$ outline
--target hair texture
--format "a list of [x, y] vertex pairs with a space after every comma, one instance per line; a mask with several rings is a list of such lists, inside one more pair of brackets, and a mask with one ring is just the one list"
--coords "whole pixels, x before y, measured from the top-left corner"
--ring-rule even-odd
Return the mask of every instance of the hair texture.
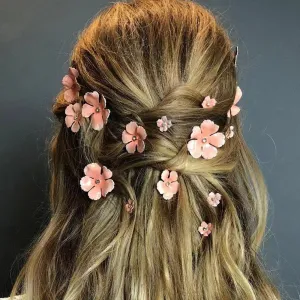
[[[232, 46], [227, 34], [208, 10], [193, 2], [180, 0], [137, 0], [114, 4], [97, 15], [80, 35], [71, 55], [70, 64], [78, 70], [80, 90], [78, 102], [82, 102], [85, 92], [97, 91], [105, 96], [111, 113], [108, 122], [100, 132], [85, 124], [76, 135], [64, 124], [66, 103], [61, 90], [52, 108], [58, 123], [50, 146], [52, 176], [50, 192], [51, 218], [44, 231], [28, 252], [28, 259], [16, 281], [11, 296], [20, 293], [25, 294], [27, 300], [110, 300], [245, 300], [280, 299], [278, 293], [266, 276], [258, 257], [258, 250], [264, 235], [267, 211], [267, 193], [263, 177], [256, 161], [243, 139], [239, 116], [227, 118], [227, 112], [233, 104], [237, 86], [237, 77]], [[187, 152], [187, 145], [193, 126], [199, 126], [206, 118], [214, 121], [223, 133], [231, 125], [235, 125], [235, 137], [227, 140], [214, 159], [195, 159]], [[90, 200], [79, 184], [85, 166], [92, 162], [98, 162], [113, 171], [115, 189], [104, 198], [97, 201]], [[127, 154], [121, 139], [122, 132], [129, 121], [135, 121], [147, 130], [146, 148], [144, 153]], [[155, 188], [164, 169], [178, 171], [179, 191], [171, 200], [165, 201]], [[172, 120], [173, 126], [166, 132], [159, 132], [155, 121], [165, 115]], [[202, 221], [210, 221], [214, 227], [210, 237], [202, 237], [197, 230]], [[212, 191], [222, 194], [221, 204], [216, 208], [208, 204], [207, 195]], [[201, 103], [208, 94], [219, 101], [213, 109], [203, 109]], [[135, 202], [135, 210], [131, 215], [124, 209], [127, 198]]]

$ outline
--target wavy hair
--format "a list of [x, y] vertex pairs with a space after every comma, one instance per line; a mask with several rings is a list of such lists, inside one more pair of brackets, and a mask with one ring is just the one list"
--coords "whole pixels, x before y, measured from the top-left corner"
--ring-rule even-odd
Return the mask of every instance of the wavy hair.
[[[130, 300], [275, 300], [281, 297], [266, 276], [257, 254], [265, 231], [268, 199], [263, 177], [256, 161], [243, 139], [239, 116], [228, 118], [227, 113], [233, 103], [237, 86], [237, 77], [232, 46], [228, 35], [208, 10], [193, 2], [180, 0], [136, 0], [124, 3], [116, 3], [98, 14], [79, 36], [69, 63], [79, 71], [78, 82], [80, 86], [79, 102], [83, 102], [83, 94], [94, 90], [105, 95], [111, 114], [108, 124], [99, 132], [84, 125], [76, 135], [66, 127], [64, 120], [67, 103], [61, 91], [52, 107], [57, 123], [50, 149], [52, 178], [50, 191], [51, 217], [48, 225], [28, 252], [28, 258], [15, 283], [11, 296], [21, 292], [29, 300]], [[207, 119], [214, 121], [224, 133], [229, 126], [235, 126], [235, 136], [226, 142], [214, 159], [194, 159], [186, 149], [192, 128]], [[116, 188], [104, 199], [92, 202], [79, 186], [84, 166], [91, 162], [99, 162], [113, 171]], [[125, 151], [121, 138], [125, 125], [133, 120], [147, 129], [146, 149], [144, 153], [131, 155]], [[179, 175], [179, 192], [169, 201], [164, 200], [155, 188], [163, 169], [176, 170]], [[167, 132], [159, 132], [155, 121], [165, 114], [171, 118], [173, 125]], [[203, 219], [214, 224], [213, 232], [209, 237], [203, 238], [197, 230]], [[209, 191], [218, 191], [222, 196], [222, 203], [216, 209], [206, 201]], [[201, 104], [206, 95], [212, 95], [219, 103], [212, 109], [202, 109]], [[133, 214], [128, 214], [124, 205], [129, 197], [136, 204]]]

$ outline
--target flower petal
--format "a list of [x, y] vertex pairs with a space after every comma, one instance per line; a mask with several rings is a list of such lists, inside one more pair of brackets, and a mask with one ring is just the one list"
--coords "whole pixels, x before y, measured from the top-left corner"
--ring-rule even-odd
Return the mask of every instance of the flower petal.
[[191, 155], [195, 158], [200, 158], [202, 155], [202, 143], [200, 141], [196, 140], [190, 140], [187, 145], [188, 150]]
[[178, 173], [175, 171], [171, 171], [170, 174], [169, 179], [170, 177], [171, 182], [177, 181], [178, 179]]
[[203, 136], [207, 136], [205, 137], [212, 135], [212, 134], [217, 132], [219, 128], [220, 127], [213, 122], [214, 121], [208, 120], [204, 120], [200, 125]]
[[136, 134], [137, 128], [138, 126], [136, 122], [132, 121], [126, 125], [126, 131], [131, 134], [134, 135]]
[[66, 107], [65, 112], [65, 114], [69, 116], [73, 116], [75, 115], [74, 106], [71, 104], [70, 104]]
[[170, 200], [174, 195], [173, 193], [169, 192], [163, 194], [163, 198], [166, 200]]
[[80, 129], [80, 124], [76, 121], [75, 120], [71, 128], [71, 131], [75, 133], [79, 131]]
[[164, 170], [161, 174], [161, 178], [164, 182], [165, 181], [169, 179], [170, 172], [168, 170]]
[[105, 180], [101, 190], [102, 190], [102, 194], [105, 198], [106, 196], [106, 195], [114, 189], [114, 181], [111, 179], [107, 179], [109, 180]]
[[216, 147], [209, 145], [211, 144], [205, 144], [203, 147], [202, 151], [203, 151], [202, 155], [204, 159], [210, 159], [214, 158], [217, 154], [217, 148], [214, 148]]
[[132, 141], [126, 144], [126, 148], [127, 152], [133, 154], [131, 153], [135, 153], [137, 145], [137, 141]]
[[145, 140], [147, 136], [145, 129], [141, 126], [138, 126], [136, 131], [139, 137], [143, 140]]
[[160, 127], [164, 124], [163, 123], [162, 119], [158, 119], [156, 122], [158, 127]]
[[108, 119], [110, 115], [110, 110], [109, 109], [105, 109], [104, 108], [103, 113], [102, 115], [104, 124], [107, 124]]
[[102, 169], [102, 174], [104, 178], [104, 179], [108, 179], [111, 178], [113, 173], [112, 172], [112, 171], [105, 166], [103, 166]]
[[99, 164], [95, 163], [90, 163], [92, 164], [88, 164], [84, 169], [84, 173], [85, 175], [95, 179], [99, 179], [101, 174], [101, 166]]
[[157, 189], [160, 194], [164, 194], [166, 191], [166, 187], [164, 182], [160, 180], [160, 181], [157, 182]]
[[94, 113], [91, 118], [91, 124], [93, 129], [96, 130], [100, 131], [103, 127], [104, 123], [103, 122], [102, 114], [101, 112], [99, 113]]
[[62, 80], [62, 83], [65, 88], [70, 89], [71, 89], [75, 82], [74, 82], [73, 78], [69, 75], [65, 75]]
[[190, 138], [193, 139], [200, 139], [202, 138], [202, 134], [200, 126], [194, 126], [192, 130], [192, 133]]
[[99, 105], [99, 93], [95, 91], [91, 92], [87, 92], [84, 96], [85, 101], [89, 104], [95, 107], [98, 107]]
[[85, 176], [83, 177], [82, 177], [80, 181], [80, 185], [82, 190], [87, 192], [92, 188], [95, 186], [95, 181], [91, 178], [89, 176]]
[[235, 99], [234, 100], [234, 104], [237, 104], [242, 97], [242, 93], [243, 95], [242, 91], [238, 85], [236, 92]]
[[73, 106], [73, 108], [74, 112], [78, 114], [79, 113], [81, 113], [81, 108], [82, 108], [80, 103], [75, 103]]
[[222, 133], [216, 133], [212, 135], [207, 138], [209, 144], [210, 144], [216, 147], [220, 147], [224, 145], [225, 143], [225, 135]]
[[90, 114], [91, 116], [94, 112], [95, 114], [95, 109], [94, 107], [90, 105], [85, 103], [82, 108], [82, 116], [86, 118], [90, 117]]
[[79, 73], [77, 69], [72, 67], [69, 67], [69, 75], [74, 76], [74, 78], [77, 78], [79, 75]]
[[88, 193], [89, 198], [92, 200], [98, 200], [100, 199], [102, 195], [101, 196], [101, 191], [100, 186], [94, 186]]
[[237, 115], [240, 111], [241, 110], [238, 106], [234, 105], [232, 106], [230, 112], [231, 110], [231, 116], [233, 116]]
[[145, 148], [145, 144], [143, 140], [138, 140], [137, 145], [137, 151], [140, 153], [144, 152]]
[[72, 116], [68, 116], [68, 114], [65, 118], [65, 123], [68, 128], [70, 128], [74, 122], [74, 117]]
[[132, 139], [133, 135], [128, 133], [125, 129], [122, 133], [122, 142], [126, 144], [132, 141]]
[[169, 186], [169, 192], [174, 193], [172, 194], [176, 194], [177, 193], [179, 188], [179, 184], [178, 181], [174, 181], [176, 182], [171, 182]]

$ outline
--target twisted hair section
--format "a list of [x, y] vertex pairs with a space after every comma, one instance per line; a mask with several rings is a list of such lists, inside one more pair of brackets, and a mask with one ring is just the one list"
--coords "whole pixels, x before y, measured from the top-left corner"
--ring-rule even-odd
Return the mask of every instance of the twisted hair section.
[[[237, 89], [237, 77], [232, 45], [225, 31], [210, 12], [194, 2], [179, 0], [137, 0], [121, 3], [116, 3], [99, 13], [79, 35], [70, 59], [73, 74], [74, 93], [67, 93], [76, 103], [85, 104], [85, 94], [95, 91], [104, 96], [110, 113], [108, 121], [101, 130], [94, 130], [86, 119], [81, 122], [79, 131], [74, 133], [65, 124], [65, 113], [69, 103], [62, 89], [52, 107], [57, 122], [50, 149], [52, 178], [50, 191], [51, 215], [49, 223], [28, 253], [28, 259], [12, 291], [12, 296], [18, 292], [26, 294], [26, 299], [43, 300], [57, 299], [70, 300], [88, 299], [103, 300], [234, 300], [275, 300], [281, 299], [262, 267], [257, 253], [265, 230], [267, 210], [267, 192], [261, 172], [243, 137], [239, 116], [227, 116], [234, 103]], [[207, 119], [217, 124], [219, 132], [224, 134], [234, 125], [234, 137], [227, 140], [213, 159], [196, 158], [190, 155], [187, 145], [194, 127], [202, 124]], [[85, 166], [91, 163], [98, 163], [112, 170], [115, 188], [103, 199], [93, 202], [79, 186]], [[122, 133], [131, 121], [145, 129], [147, 135], [144, 152], [128, 153], [122, 140]], [[177, 172], [178, 190], [170, 200], [165, 200], [156, 188], [164, 170]], [[165, 131], [158, 130], [157, 121], [163, 116], [172, 121], [172, 126]], [[208, 95], [217, 102], [213, 107], [206, 108], [201, 105]], [[215, 207], [210, 204], [208, 195], [222, 195]], [[125, 205], [129, 198], [134, 204], [134, 209], [127, 210]]]

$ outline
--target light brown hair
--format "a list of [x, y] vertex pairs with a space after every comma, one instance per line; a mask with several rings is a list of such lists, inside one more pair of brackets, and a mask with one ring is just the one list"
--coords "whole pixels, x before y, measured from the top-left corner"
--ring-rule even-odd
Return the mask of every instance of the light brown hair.
[[[267, 211], [267, 192], [261, 172], [242, 136], [239, 116], [227, 118], [227, 112], [233, 103], [237, 86], [237, 77], [232, 46], [227, 34], [208, 10], [191, 1], [173, 0], [137, 0], [126, 3], [116, 3], [100, 13], [80, 35], [71, 56], [71, 65], [79, 71], [80, 96], [78, 101], [83, 102], [83, 94], [94, 90], [104, 95], [111, 113], [108, 123], [100, 133], [84, 125], [76, 135], [63, 123], [67, 104], [61, 91], [52, 109], [58, 121], [51, 145], [51, 219], [43, 233], [28, 254], [28, 259], [17, 280], [11, 295], [18, 292], [26, 294], [28, 300], [110, 300], [274, 300], [280, 297], [260, 266], [257, 253], [264, 234]], [[187, 145], [193, 126], [200, 125], [204, 119], [213, 120], [223, 133], [233, 124], [236, 134], [219, 150], [216, 158], [209, 160], [193, 158], [187, 151]], [[83, 174], [83, 167], [91, 162], [98, 162], [112, 169], [116, 188], [104, 199], [93, 201], [80, 188], [79, 181]], [[127, 154], [121, 139], [122, 132], [129, 121], [135, 121], [146, 128], [148, 134], [144, 153]], [[170, 201], [165, 201], [155, 188], [163, 169], [178, 171], [180, 187], [178, 194]], [[157, 129], [156, 120], [165, 114], [171, 118], [173, 126], [164, 134]], [[212, 234], [204, 239], [197, 230], [202, 220], [211, 222], [214, 226]], [[216, 208], [209, 205], [207, 195], [212, 191], [222, 194], [221, 204]], [[217, 99], [217, 105], [212, 109], [202, 109], [201, 104], [207, 94]], [[128, 214], [123, 206], [128, 198], [135, 201], [134, 214]]]

